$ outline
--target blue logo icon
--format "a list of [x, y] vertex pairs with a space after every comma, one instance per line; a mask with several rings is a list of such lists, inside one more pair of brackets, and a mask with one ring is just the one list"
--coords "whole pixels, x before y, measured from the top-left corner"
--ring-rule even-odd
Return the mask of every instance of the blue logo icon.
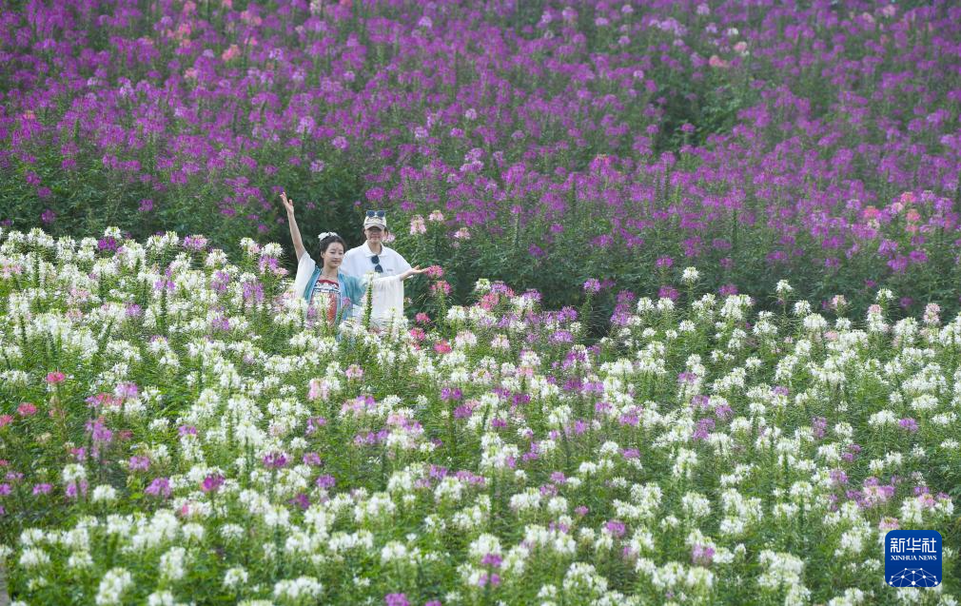
[[942, 540], [939, 532], [931, 530], [892, 530], [885, 535], [885, 579], [888, 585], [895, 587], [935, 587], [941, 584], [942, 576]]

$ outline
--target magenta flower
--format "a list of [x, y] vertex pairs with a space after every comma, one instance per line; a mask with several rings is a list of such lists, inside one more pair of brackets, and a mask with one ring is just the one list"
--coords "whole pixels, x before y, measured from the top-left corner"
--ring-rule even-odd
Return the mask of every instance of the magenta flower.
[[212, 493], [218, 491], [221, 486], [225, 483], [225, 478], [218, 474], [211, 474], [204, 479], [201, 485], [201, 489], [206, 493]]
[[404, 593], [394, 593], [385, 595], [385, 606], [410, 606], [410, 603]]

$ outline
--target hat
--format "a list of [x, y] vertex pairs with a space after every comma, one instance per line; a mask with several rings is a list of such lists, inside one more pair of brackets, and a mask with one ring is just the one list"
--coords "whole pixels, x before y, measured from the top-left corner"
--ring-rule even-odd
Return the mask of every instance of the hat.
[[370, 227], [378, 227], [383, 230], [387, 230], [385, 214], [385, 211], [381, 210], [373, 211], [375, 210], [367, 210], [363, 225], [365, 230]]

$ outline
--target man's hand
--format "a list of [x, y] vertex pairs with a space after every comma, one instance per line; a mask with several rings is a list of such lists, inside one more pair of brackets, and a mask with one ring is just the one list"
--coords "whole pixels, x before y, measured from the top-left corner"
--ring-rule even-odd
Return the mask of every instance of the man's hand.
[[401, 280], [405, 280], [410, 277], [414, 275], [419, 275], [425, 273], [427, 270], [427, 268], [422, 269], [418, 266], [416, 266], [399, 275]]

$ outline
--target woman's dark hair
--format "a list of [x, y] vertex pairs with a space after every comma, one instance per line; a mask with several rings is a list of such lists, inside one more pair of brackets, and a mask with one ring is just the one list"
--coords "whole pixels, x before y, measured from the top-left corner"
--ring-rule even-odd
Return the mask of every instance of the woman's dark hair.
[[327, 236], [320, 241], [320, 254], [323, 255], [326, 251], [329, 246], [334, 243], [340, 243], [344, 249], [345, 253], [347, 249], [346, 243], [343, 238], [336, 234], [332, 234]]

